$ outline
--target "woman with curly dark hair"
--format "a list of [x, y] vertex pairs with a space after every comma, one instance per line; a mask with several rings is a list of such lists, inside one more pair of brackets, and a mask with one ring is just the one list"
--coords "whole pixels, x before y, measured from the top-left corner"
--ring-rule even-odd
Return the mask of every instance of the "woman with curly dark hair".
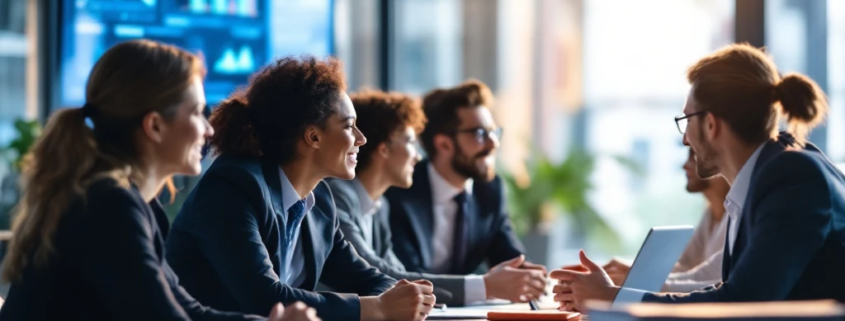
[[[318, 316], [325, 320], [422, 320], [431, 309], [435, 299], [429, 281], [396, 281], [368, 265], [344, 239], [340, 230], [333, 198], [323, 179], [329, 177], [354, 179], [358, 148], [367, 141], [356, 127], [356, 113], [346, 92], [346, 85], [340, 62], [334, 59], [318, 60], [312, 57], [281, 59], [254, 75], [249, 84], [220, 105], [210, 117], [215, 132], [210, 143], [219, 156], [189, 196], [173, 224], [167, 247], [168, 260], [181, 279], [181, 284], [204, 302], [214, 307], [254, 313], [265, 313], [274, 302], [302, 301], [317, 309]], [[353, 294], [314, 292], [318, 281], [336, 290]]]

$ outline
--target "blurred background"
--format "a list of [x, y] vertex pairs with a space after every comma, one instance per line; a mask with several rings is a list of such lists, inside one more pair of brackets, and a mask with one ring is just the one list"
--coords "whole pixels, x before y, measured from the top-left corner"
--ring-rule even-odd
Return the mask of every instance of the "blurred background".
[[[783, 73], [795, 71], [809, 75], [828, 93], [832, 107], [825, 125], [813, 132], [811, 138], [836, 163], [845, 159], [845, 0], [246, 0], [0, 0], [0, 143], [3, 159], [0, 170], [0, 230], [9, 229], [9, 212], [18, 199], [17, 162], [53, 110], [83, 105], [86, 76], [99, 55], [115, 43], [134, 38], [147, 38], [174, 44], [202, 55], [209, 70], [205, 86], [210, 109], [248, 79], [249, 74], [276, 58], [292, 54], [333, 55], [344, 61], [351, 91], [374, 88], [420, 95], [438, 86], [453, 86], [471, 77], [487, 83], [498, 97], [493, 112], [505, 132], [499, 155], [500, 172], [509, 183], [511, 214], [533, 260], [553, 267], [577, 261], [576, 250], [584, 248], [601, 261], [615, 255], [633, 257], [651, 225], [696, 224], [706, 204], [702, 196], [687, 194], [682, 165], [688, 155], [672, 118], [681, 112], [687, 91], [685, 69], [700, 57], [726, 44], [739, 41], [767, 47]], [[173, 216], [197, 178], [176, 178], [180, 191], [168, 208]]]

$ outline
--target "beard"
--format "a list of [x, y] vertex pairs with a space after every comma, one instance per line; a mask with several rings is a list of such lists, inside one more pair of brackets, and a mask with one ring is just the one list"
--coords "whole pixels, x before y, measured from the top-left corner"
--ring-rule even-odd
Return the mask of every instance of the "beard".
[[[688, 182], [686, 188], [689, 193], [695, 193], [702, 192], [707, 189], [708, 189], [711, 184], [710, 179], [702, 179], [698, 176], [701, 174], [696, 174], [696, 177], [692, 177], [688, 178]], [[698, 172], [698, 168], [696, 171]]]
[[[716, 156], [713, 148], [709, 143], [702, 141], [699, 147], [695, 152], [696, 171], [699, 177], [703, 179], [709, 179], [719, 174], [719, 171], [715, 161]], [[700, 137], [704, 137], [703, 128], [699, 128], [700, 133]]]
[[473, 156], [466, 156], [466, 154], [458, 145], [455, 141], [456, 152], [451, 161], [451, 165], [456, 172], [461, 175], [476, 180], [486, 182], [493, 180], [495, 173], [492, 166], [485, 169], [487, 170], [482, 169], [477, 166], [475, 161], [486, 157], [492, 153], [493, 149], [484, 150]]

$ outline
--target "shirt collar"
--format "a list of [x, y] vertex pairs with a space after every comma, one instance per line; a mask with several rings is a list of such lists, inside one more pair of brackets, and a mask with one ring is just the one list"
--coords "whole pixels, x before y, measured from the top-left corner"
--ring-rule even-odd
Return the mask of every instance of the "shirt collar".
[[305, 201], [305, 213], [309, 212], [313, 207], [315, 203], [315, 199], [311, 191], [304, 199], [301, 199], [297, 192], [295, 190], [288, 178], [282, 169], [279, 170], [282, 188], [282, 204], [286, 214], [292, 206], [297, 202], [301, 200]]
[[767, 144], [765, 142], [760, 145], [744, 164], [738, 173], [726, 197], [725, 204], [726, 208], [731, 204], [732, 204], [740, 209], [744, 206], [749, 188], [751, 177], [762, 149]]
[[464, 186], [464, 189], [460, 189], [456, 188], [450, 184], [441, 176], [432, 163], [428, 163], [428, 173], [431, 186], [434, 204], [441, 204], [450, 202], [459, 194], [465, 190], [469, 196], [471, 194], [473, 183], [473, 179], [468, 179]]
[[382, 205], [380, 200], [373, 201], [369, 194], [362, 182], [357, 178], [353, 180], [360, 204], [361, 209], [361, 213], [365, 215], [374, 215]]

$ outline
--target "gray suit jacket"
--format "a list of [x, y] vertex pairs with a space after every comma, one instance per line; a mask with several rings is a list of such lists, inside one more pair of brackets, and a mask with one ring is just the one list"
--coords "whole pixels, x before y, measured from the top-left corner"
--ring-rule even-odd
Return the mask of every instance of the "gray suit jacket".
[[333, 193], [342, 232], [347, 241], [352, 244], [360, 256], [372, 266], [395, 279], [405, 279], [412, 280], [423, 279], [430, 280], [436, 287], [451, 293], [451, 298], [438, 297], [437, 300], [448, 305], [464, 305], [465, 289], [465, 277], [458, 275], [439, 275], [406, 271], [404, 266], [394, 253], [392, 249], [391, 236], [389, 221], [389, 205], [385, 197], [381, 197], [381, 206], [373, 219], [373, 245], [366, 242], [362, 228], [361, 211], [360, 201], [356, 190], [358, 182], [352, 180], [326, 179]]

